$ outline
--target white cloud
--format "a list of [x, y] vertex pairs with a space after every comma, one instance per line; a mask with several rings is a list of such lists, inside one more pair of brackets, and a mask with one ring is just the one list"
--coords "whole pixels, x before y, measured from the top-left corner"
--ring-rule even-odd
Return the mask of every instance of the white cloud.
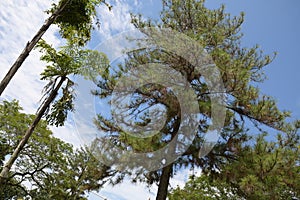
[[[149, 198], [151, 199], [155, 199], [155, 195], [157, 188], [158, 187], [153, 187], [149, 188], [144, 184], [140, 183], [136, 184], [131, 183], [130, 180], [126, 180], [121, 184], [119, 184], [113, 187], [109, 186], [107, 186], [101, 190], [99, 194], [104, 197], [108, 198], [110, 200], [124, 200], [143, 199], [148, 200]], [[96, 195], [91, 195], [89, 200], [97, 200], [100, 198], [96, 196], [94, 196]]]
[[79, 138], [72, 122], [68, 121], [69, 122], [66, 122], [64, 126], [60, 127], [53, 127], [55, 126], [50, 127], [51, 131], [54, 133], [54, 136], [59, 138], [62, 140], [71, 144], [76, 148], [79, 148], [82, 143]]
[[[28, 41], [30, 41], [38, 30], [43, 24], [46, 18], [49, 17], [44, 11], [51, 7], [51, 2], [47, 0], [39, 1], [29, 0], [18, 0], [18, 2], [8, 1], [1, 1], [0, 5], [2, 9], [0, 15], [0, 66], [0, 79], [2, 79], [22, 51]], [[40, 61], [41, 54], [36, 50], [33, 50], [27, 58], [21, 67], [13, 78], [4, 92], [2, 98], [10, 100], [15, 99], [19, 100], [21, 105], [26, 113], [35, 113], [40, 103], [40, 99], [42, 96], [42, 90], [46, 82], [40, 80], [40, 74], [43, 70], [46, 63]], [[66, 126], [57, 128], [52, 126], [51, 129], [55, 135], [64, 140], [73, 144], [78, 144], [78, 140], [76, 139], [73, 126], [68, 122]], [[56, 47], [60, 45], [62, 41], [56, 37], [59, 28], [52, 24], [43, 37], [46, 41]]]
[[[28, 41], [31, 40], [34, 35], [47, 17], [45, 10], [50, 7], [50, 2], [46, 0], [42, 1], [30, 1], [22, 0], [19, 2], [14, 4], [10, 1], [0, 1], [1, 8], [0, 21], [1, 26], [0, 31], [0, 75], [1, 80], [22, 51]], [[13, 78], [4, 92], [3, 97], [11, 100], [14, 98], [18, 99], [26, 112], [34, 113], [38, 105], [38, 102], [41, 96], [41, 91], [45, 83], [39, 80], [39, 75], [42, 71], [45, 65], [39, 60], [40, 54], [35, 50], [30, 55]], [[60, 42], [54, 35], [57, 30], [56, 26], [51, 26], [44, 37], [48, 42], [57, 46]]]
[[103, 40], [102, 41], [118, 33], [125, 31], [131, 30], [135, 27], [130, 23], [131, 21], [130, 12], [132, 12], [133, 8], [131, 4], [135, 5], [136, 3], [132, 0], [126, 0], [128, 1], [120, 0], [113, 0], [108, 2], [109, 4], [113, 6], [111, 12], [105, 5], [101, 5], [98, 9], [98, 16], [100, 20], [101, 26], [100, 25], [100, 30], [97, 31], [98, 37]]
[[[142, 199], [149, 200], [147, 199], [153, 200], [155, 199], [158, 187], [155, 184], [150, 187], [148, 186], [144, 183], [140, 183], [134, 184], [129, 181], [131, 180], [125, 179], [122, 184], [119, 184], [115, 186], [106, 185], [99, 193], [99, 197], [96, 193], [91, 193], [89, 197], [90, 200], [100, 200], [104, 198], [106, 198], [110, 200], [125, 200]], [[181, 188], [183, 188], [185, 184], [189, 177], [193, 174], [196, 176], [200, 176], [201, 172], [201, 169], [197, 168], [193, 170], [187, 169], [180, 170], [171, 180], [170, 178], [170, 185], [169, 189], [172, 188], [177, 188], [178, 185]]]
[[[44, 11], [50, 8], [51, 4], [51, 1], [45, 0], [42, 1], [26, 0], [0, 1], [1, 10], [0, 17], [0, 68], [0, 79], [2, 79], [24, 48], [27, 42], [30, 41], [38, 30], [43, 24], [46, 18], [49, 17]], [[40, 74], [43, 70], [46, 63], [40, 61], [41, 54], [36, 50], [33, 50], [27, 58], [21, 67], [13, 78], [4, 92], [2, 98], [10, 100], [15, 99], [19, 100], [21, 105], [26, 113], [35, 113], [40, 103], [40, 99], [42, 96], [42, 90], [46, 82], [40, 80]], [[73, 144], [79, 144], [74, 130], [74, 126], [69, 122], [67, 122], [66, 126], [57, 128], [52, 126], [51, 129], [55, 135], [64, 140]], [[42, 38], [55, 47], [57, 47], [63, 42], [57, 37], [58, 27], [52, 24]]]
[[178, 185], [181, 188], [183, 188], [185, 184], [191, 175], [200, 176], [201, 172], [201, 169], [199, 168], [195, 168], [194, 170], [186, 169], [181, 170], [170, 180], [170, 184], [172, 188], [176, 188]]

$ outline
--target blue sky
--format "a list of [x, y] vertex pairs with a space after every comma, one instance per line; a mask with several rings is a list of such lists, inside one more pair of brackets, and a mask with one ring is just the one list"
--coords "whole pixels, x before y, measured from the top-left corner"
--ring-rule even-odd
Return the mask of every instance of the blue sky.
[[[293, 119], [300, 118], [300, 89], [299, 78], [300, 70], [298, 60], [300, 57], [300, 0], [240, 0], [236, 1], [232, 0], [207, 0], [206, 5], [211, 8], [215, 8], [222, 4], [226, 4], [226, 10], [234, 15], [238, 15], [242, 10], [246, 14], [244, 23], [241, 29], [245, 36], [242, 40], [242, 44], [249, 47], [259, 44], [262, 50], [269, 54], [275, 51], [278, 52], [278, 56], [265, 70], [268, 79], [260, 85], [262, 92], [274, 97], [278, 102], [280, 108], [292, 111]], [[25, 44], [33, 35], [41, 25], [47, 16], [42, 12], [50, 7], [51, 1], [45, 0], [36, 1], [34, 0], [0, 0], [0, 78], [2, 79], [6, 72], [23, 48]], [[147, 0], [143, 1], [131, 0], [111, 0], [110, 2], [114, 5], [112, 13], [107, 8], [102, 7], [98, 10], [102, 20], [101, 29], [94, 32], [90, 47], [95, 48], [103, 42], [114, 35], [123, 31], [127, 31], [133, 28], [130, 24], [129, 12], [139, 12], [148, 17], [152, 17], [157, 18], [161, 5], [160, 0]], [[38, 60], [40, 55], [36, 50], [30, 55], [5, 92], [3, 97], [7, 99], [18, 99], [26, 112], [34, 113], [38, 105], [39, 100], [44, 83], [39, 80], [39, 75], [45, 65]], [[154, 198], [156, 187], [148, 189], [144, 184], [134, 185], [128, 181], [114, 188], [107, 187], [99, 193], [110, 200], [124, 199], [125, 200]], [[71, 120], [65, 127], [57, 128], [51, 128], [56, 136], [75, 145], [81, 142], [78, 136], [74, 124]], [[44, 37], [47, 41], [57, 47], [63, 43], [57, 36], [58, 27], [52, 26]], [[188, 174], [188, 171], [183, 171], [172, 180], [172, 186], [182, 185]], [[101, 199], [101, 198], [91, 194], [90, 199]]]
[[230, 13], [237, 14], [241, 11], [245, 11], [245, 22], [242, 27], [242, 31], [245, 35], [242, 41], [245, 46], [251, 46], [256, 44], [260, 45], [262, 50], [269, 54], [275, 51], [279, 53], [276, 58], [265, 70], [268, 79], [260, 86], [263, 92], [276, 98], [280, 108], [289, 110], [293, 112], [293, 117], [300, 118], [300, 93], [299, 74], [300, 70], [299, 65], [300, 48], [299, 50], [300, 40], [300, 22], [299, 24], [300, 16], [300, 1], [294, 0], [285, 1], [279, 0], [267, 0], [263, 1], [255, 0], [248, 1], [244, 0], [236, 1], [207, 1], [208, 7], [213, 7], [221, 2], [225, 4], [227, 9]]

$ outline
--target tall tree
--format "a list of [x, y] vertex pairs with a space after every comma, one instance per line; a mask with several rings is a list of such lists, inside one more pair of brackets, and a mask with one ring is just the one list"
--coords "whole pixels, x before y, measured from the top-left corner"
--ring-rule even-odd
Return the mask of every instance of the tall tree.
[[[5, 184], [0, 184], [0, 199], [30, 198], [31, 199], [85, 199], [85, 192], [96, 191], [106, 182], [113, 171], [99, 162], [97, 162], [91, 153], [87, 149], [83, 148], [75, 150], [71, 145], [64, 142], [57, 138], [53, 137], [52, 132], [48, 129], [46, 121], [42, 120], [36, 128], [31, 138], [28, 142], [16, 161], [16, 165], [9, 174], [8, 178]], [[0, 168], [2, 168], [5, 156], [10, 156], [27, 128], [36, 116], [22, 113], [17, 101], [8, 102], [4, 101], [0, 106], [0, 141], [1, 139], [0, 147], [6, 150], [0, 153], [1, 163]]]
[[[132, 21], [136, 28], [140, 30], [146, 37], [145, 42], [152, 48], [143, 48], [129, 53], [125, 64], [107, 71], [103, 74], [98, 83], [99, 90], [93, 92], [100, 98], [110, 98], [117, 83], [131, 71], [143, 65], [154, 63], [162, 64], [180, 73], [192, 87], [197, 97], [201, 118], [196, 136], [193, 143], [183, 155], [173, 163], [159, 170], [147, 173], [143, 171], [134, 171], [139, 179], [151, 183], [158, 182], [159, 186], [156, 200], [166, 200], [170, 178], [176, 170], [194, 165], [201, 167], [204, 173], [212, 173], [217, 171], [227, 162], [234, 160], [237, 149], [250, 137], [246, 133], [248, 122], [252, 122], [257, 127], [265, 125], [275, 129], [286, 130], [285, 118], [289, 116], [289, 112], [281, 112], [276, 106], [275, 100], [271, 97], [261, 94], [258, 88], [252, 85], [264, 81], [263, 67], [269, 64], [274, 58], [262, 53], [257, 46], [250, 48], [241, 48], [241, 41], [242, 35], [240, 31], [244, 18], [244, 13], [237, 17], [232, 17], [224, 11], [224, 6], [214, 10], [206, 9], [204, 1], [189, 0], [185, 1], [177, 0], [163, 0], [163, 9], [159, 23], [145, 20], [140, 16], [133, 16]], [[166, 109], [166, 117], [157, 116], [155, 120], [165, 120], [165, 124], [160, 133], [150, 137], [136, 137], [127, 132], [113, 119], [108, 117], [107, 113], [99, 115], [97, 122], [99, 128], [107, 133], [107, 138], [112, 138], [114, 144], [125, 150], [129, 149], [135, 152], [150, 152], [147, 159], [151, 159], [151, 153], [163, 147], [170, 141], [182, 137], [178, 131], [180, 124], [182, 123], [180, 106], [174, 92], [159, 84], [153, 84], [149, 83], [133, 91], [119, 91], [124, 93], [132, 92], [132, 97], [127, 114], [122, 123], [144, 126], [152, 122], [145, 108], [150, 108], [158, 104]], [[152, 31], [148, 31], [150, 27], [155, 27], [157, 31], [162, 32], [166, 29], [172, 29], [188, 36], [205, 49], [212, 59], [220, 72], [225, 89], [224, 93], [227, 98], [225, 104], [227, 109], [225, 123], [216, 146], [210, 153], [203, 157], [199, 156], [198, 152], [205, 142], [204, 137], [211, 121], [211, 103], [210, 99], [212, 95], [204, 76], [196, 70], [196, 66], [179, 56], [162, 48], [154, 42], [156, 39]], [[177, 41], [175, 47], [184, 49], [186, 44]], [[134, 123], [127, 121], [129, 119], [135, 119]], [[138, 133], [143, 136], [148, 133]], [[194, 52], [186, 52], [190, 55]]]
[[42, 26], [34, 36], [30, 42], [28, 42], [22, 52], [14, 63], [11, 67], [6, 75], [3, 79], [0, 84], [0, 97], [3, 92], [15, 74], [29, 55], [31, 51], [36, 45], [40, 40], [44, 34], [52, 24], [56, 24], [59, 26], [61, 35], [64, 38], [73, 40], [77, 40], [78, 44], [83, 45], [90, 39], [92, 27], [93, 18], [96, 17], [96, 6], [102, 3], [106, 4], [110, 10], [111, 6], [106, 3], [105, 0], [62, 0], [57, 4], [53, 4], [52, 8], [47, 11], [47, 13], [52, 15], [44, 22]]
[[[100, 72], [102, 67], [108, 62], [106, 56], [100, 52], [88, 50], [83, 50], [77, 44], [71, 43], [67, 46], [63, 47], [61, 51], [57, 51], [43, 40], [40, 41], [38, 46], [44, 54], [40, 59], [49, 63], [49, 64], [41, 75], [42, 75], [41, 79], [49, 81], [45, 88], [44, 99], [37, 112], [36, 116], [17, 146], [9, 159], [4, 166], [0, 174], [0, 182], [2, 183], [8, 175], [9, 171], [28, 141], [42, 117], [46, 115], [46, 118], [50, 125], [63, 126], [66, 119], [68, 112], [73, 110], [73, 105], [74, 93], [73, 89], [74, 83], [68, 76], [73, 75], [78, 75], [80, 74], [84, 76], [94, 74], [96, 74], [91, 72], [92, 71]], [[98, 59], [99, 63], [95, 63], [98, 65], [91, 65], [94, 63], [89, 61], [91, 56]], [[62, 95], [51, 105], [51, 103], [57, 98], [59, 89], [62, 89]], [[86, 71], [90, 71], [88, 75]]]

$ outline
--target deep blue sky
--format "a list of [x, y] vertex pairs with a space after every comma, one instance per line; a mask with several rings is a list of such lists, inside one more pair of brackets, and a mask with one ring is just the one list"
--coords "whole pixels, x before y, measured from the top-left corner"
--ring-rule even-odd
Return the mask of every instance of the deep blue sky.
[[286, 1], [280, 0], [254, 0], [248, 1], [244, 0], [234, 1], [224, 0], [220, 1], [212, 0], [207, 0], [207, 7], [215, 7], [221, 3], [225, 4], [227, 11], [235, 15], [242, 11], [246, 14], [244, 23], [242, 27], [242, 31], [244, 34], [242, 41], [245, 46], [251, 46], [257, 44], [259, 44], [266, 53], [278, 52], [276, 59], [267, 67], [264, 69], [268, 78], [261, 86], [263, 92], [274, 97], [278, 102], [279, 108], [289, 110], [293, 112], [293, 118], [300, 118], [300, 101], [299, 66], [300, 49], [299, 51], [300, 43], [300, 1], [296, 0], [290, 0]]

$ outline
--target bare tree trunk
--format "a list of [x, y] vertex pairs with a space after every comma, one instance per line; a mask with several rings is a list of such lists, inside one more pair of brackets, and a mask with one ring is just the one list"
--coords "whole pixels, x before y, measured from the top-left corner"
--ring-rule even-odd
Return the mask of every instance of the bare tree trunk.
[[57, 18], [63, 10], [65, 7], [70, 1], [70, 0], [58, 8], [48, 19], [47, 19], [39, 30], [30, 42], [28, 42], [24, 49], [10, 69], [3, 79], [0, 84], [0, 96], [1, 96], [3, 92], [17, 71], [28, 56], [31, 51], [37, 43], [41, 38], [46, 31], [47, 31], [50, 26]]
[[66, 77], [62, 77], [57, 85], [51, 93], [39, 110], [36, 116], [36, 117], [30, 126], [27, 130], [23, 137], [16, 148], [11, 156], [7, 162], [4, 166], [0, 174], [0, 184], [4, 184], [5, 181], [8, 177], [9, 172], [12, 166], [27, 142], [32, 134], [35, 128], [36, 127], [43, 116], [45, 112], [50, 105], [52, 101], [56, 98], [58, 91], [66, 79]]
[[162, 173], [159, 182], [158, 191], [157, 193], [156, 200], [166, 200], [168, 192], [169, 181], [172, 173], [172, 170], [173, 164], [170, 164], [162, 169]]
[[[173, 163], [172, 163], [167, 166], [166, 166], [162, 169], [162, 173], [160, 177], [158, 188], [158, 191], [156, 196], [156, 200], [166, 200], [168, 192], [168, 188], [171, 175], [172, 177], [173, 167]], [[177, 121], [174, 125], [174, 130], [175, 130], [172, 134], [171, 140], [173, 140], [177, 141], [178, 136], [177, 131], [179, 129], [180, 125], [180, 121], [178, 118]], [[175, 153], [176, 145], [172, 145], [170, 149], [169, 148], [169, 153], [173, 154]], [[178, 106], [176, 106], [177, 112], [176, 116], [180, 116], [180, 107]]]

